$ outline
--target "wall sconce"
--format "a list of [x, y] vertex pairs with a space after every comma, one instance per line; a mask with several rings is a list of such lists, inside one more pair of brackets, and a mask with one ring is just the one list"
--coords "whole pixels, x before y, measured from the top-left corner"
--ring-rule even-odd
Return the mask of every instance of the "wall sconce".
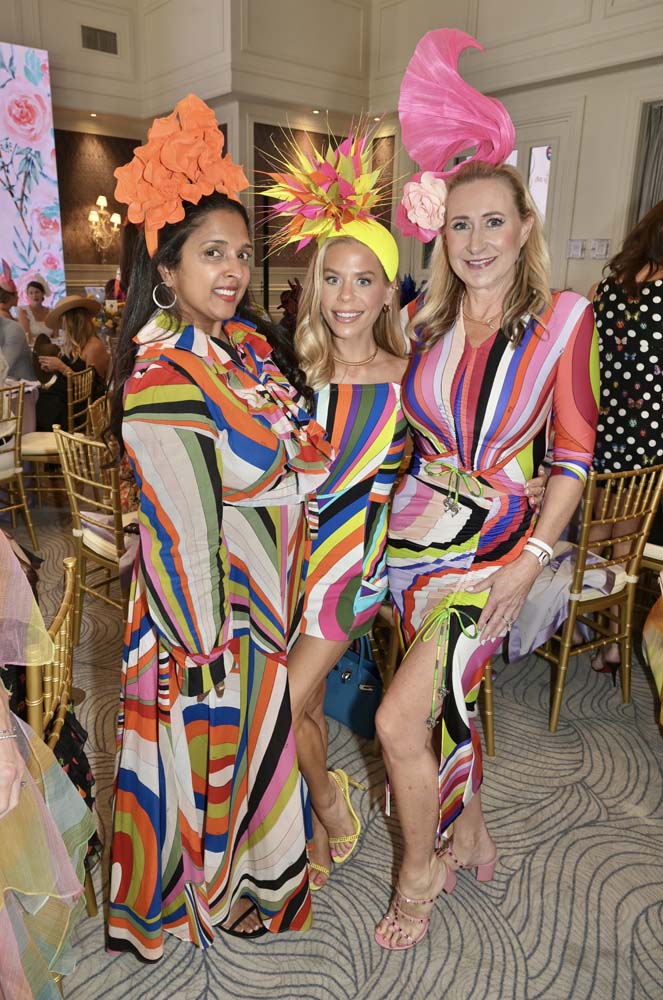
[[97, 251], [100, 255], [102, 264], [105, 262], [105, 256], [115, 239], [119, 231], [121, 223], [121, 216], [116, 212], [110, 214], [107, 209], [108, 202], [106, 196], [100, 194], [96, 200], [96, 208], [91, 209], [88, 215], [88, 221], [91, 238]]

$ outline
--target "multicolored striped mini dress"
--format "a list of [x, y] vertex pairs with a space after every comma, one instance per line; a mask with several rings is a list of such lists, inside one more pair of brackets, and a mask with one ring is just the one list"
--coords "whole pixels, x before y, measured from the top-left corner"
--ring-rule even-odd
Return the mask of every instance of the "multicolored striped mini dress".
[[326, 430], [335, 454], [328, 477], [309, 504], [311, 519], [315, 524], [307, 575], [302, 633], [330, 640], [354, 639], [368, 632], [387, 593], [386, 544], [389, 503], [405, 446], [406, 426], [400, 403], [400, 384], [387, 382], [374, 384], [329, 384], [316, 394], [316, 419]]

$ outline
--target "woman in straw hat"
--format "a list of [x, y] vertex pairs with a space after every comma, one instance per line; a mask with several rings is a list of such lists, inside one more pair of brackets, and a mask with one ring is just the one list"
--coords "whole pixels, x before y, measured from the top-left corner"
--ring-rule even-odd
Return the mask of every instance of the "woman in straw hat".
[[35, 274], [27, 284], [26, 289], [27, 304], [18, 308], [17, 313], [18, 321], [24, 330], [30, 346], [33, 346], [36, 339], [39, 334], [49, 335], [50, 330], [45, 321], [50, 309], [43, 305], [45, 297], [50, 294], [50, 288], [47, 282], [40, 274]]
[[93, 323], [93, 317], [97, 315], [101, 307], [96, 299], [76, 295], [69, 295], [62, 299], [48, 314], [45, 321], [48, 328], [54, 332], [63, 329], [61, 358], [45, 357], [41, 362], [42, 368], [49, 372], [58, 372], [63, 376], [90, 366], [95, 370], [92, 398], [97, 398], [105, 392], [106, 382], [109, 372], [110, 356]]

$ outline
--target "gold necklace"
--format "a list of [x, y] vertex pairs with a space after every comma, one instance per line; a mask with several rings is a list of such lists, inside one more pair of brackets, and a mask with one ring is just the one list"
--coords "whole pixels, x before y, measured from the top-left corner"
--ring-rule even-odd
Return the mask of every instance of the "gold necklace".
[[358, 367], [369, 363], [373, 361], [377, 355], [379, 349], [377, 345], [375, 350], [371, 356], [360, 361], [348, 361], [332, 354], [333, 360], [347, 367]]
[[473, 317], [467, 312], [463, 304], [463, 313], [464, 317], [472, 322], [485, 326], [492, 329], [494, 328], [495, 321], [500, 319], [502, 315], [502, 309], [496, 314], [486, 320], [480, 320]]

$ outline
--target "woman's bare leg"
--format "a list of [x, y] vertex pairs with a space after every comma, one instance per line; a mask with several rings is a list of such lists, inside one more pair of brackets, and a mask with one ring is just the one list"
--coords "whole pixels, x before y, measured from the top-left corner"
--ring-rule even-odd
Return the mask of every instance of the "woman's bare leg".
[[[288, 678], [299, 767], [307, 783], [313, 808], [329, 837], [351, 836], [354, 831], [345, 803], [336, 782], [328, 776], [326, 757], [327, 741], [319, 723], [320, 711], [320, 690], [329, 672], [338, 661], [350, 644], [346, 641], [330, 641], [302, 634], [288, 656]], [[334, 845], [333, 854], [345, 854], [350, 846], [350, 841]]]
[[[413, 646], [399, 668], [378, 712], [376, 721], [390, 783], [393, 789], [404, 841], [404, 857], [398, 877], [398, 886], [403, 895], [415, 899], [432, 899], [443, 889], [447, 875], [447, 865], [435, 852], [435, 841], [438, 822], [438, 760], [432, 746], [432, 731], [425, 724], [430, 715], [436, 646], [435, 640], [425, 643], [419, 640]], [[480, 796], [475, 794], [454, 823], [454, 852], [464, 865], [471, 866], [493, 860], [495, 848], [483, 819]], [[386, 916], [377, 927], [382, 936], [394, 943], [399, 943], [402, 937], [396, 929], [390, 929]], [[426, 908], [404, 905], [403, 910], [415, 917], [427, 916]], [[421, 924], [405, 922], [403, 928], [412, 938], [419, 933]]]

